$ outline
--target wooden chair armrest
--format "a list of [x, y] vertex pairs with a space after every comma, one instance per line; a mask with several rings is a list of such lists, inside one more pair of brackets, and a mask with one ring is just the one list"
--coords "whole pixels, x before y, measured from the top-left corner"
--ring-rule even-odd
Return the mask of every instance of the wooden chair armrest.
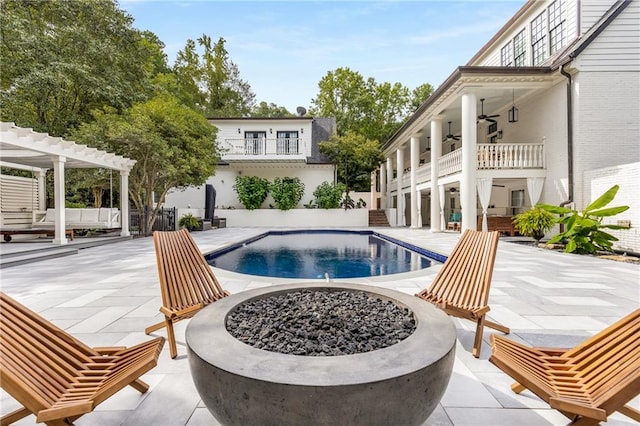
[[57, 420], [63, 418], [67, 418], [77, 416], [91, 412], [93, 408], [93, 401], [82, 401], [78, 402], [65, 404], [60, 407], [53, 407], [48, 409], [42, 410], [37, 413], [36, 419], [38, 423]]
[[202, 302], [199, 303], [180, 310], [169, 309], [163, 306], [160, 308], [160, 312], [169, 318], [173, 318], [178, 316], [182, 316], [202, 309], [206, 305]]
[[572, 401], [569, 401], [563, 398], [553, 396], [549, 398], [549, 405], [553, 408], [558, 410], [576, 414], [601, 421], [607, 421], [607, 415], [606, 410], [597, 407], [578, 404]]

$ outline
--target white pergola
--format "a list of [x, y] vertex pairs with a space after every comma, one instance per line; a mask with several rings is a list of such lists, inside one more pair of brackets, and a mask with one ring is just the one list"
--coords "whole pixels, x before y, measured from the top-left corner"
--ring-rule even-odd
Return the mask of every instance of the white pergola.
[[[65, 235], [65, 209], [60, 207], [65, 207], [65, 168], [103, 168], [120, 171], [121, 227], [121, 236], [129, 236], [128, 187], [128, 175], [137, 161], [66, 140], [59, 137], [53, 137], [45, 133], [36, 132], [29, 128], [21, 128], [10, 122], [0, 122], [0, 165], [17, 169], [30, 170], [38, 174], [39, 191], [43, 195], [45, 182], [44, 177], [47, 169], [53, 168], [54, 178], [55, 228], [54, 245], [63, 245], [67, 243]], [[45, 197], [40, 197], [39, 209], [44, 210]]]

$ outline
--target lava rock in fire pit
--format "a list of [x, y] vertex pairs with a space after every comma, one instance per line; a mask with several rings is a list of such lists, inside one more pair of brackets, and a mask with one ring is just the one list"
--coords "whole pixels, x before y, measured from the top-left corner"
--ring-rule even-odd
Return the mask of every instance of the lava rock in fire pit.
[[407, 338], [416, 328], [416, 323], [411, 311], [387, 300], [383, 300], [361, 291], [333, 291], [328, 290], [302, 290], [245, 302], [232, 311], [227, 318], [226, 327], [230, 334], [239, 340], [256, 348], [287, 354], [309, 356], [330, 356], [363, 353], [391, 346]]

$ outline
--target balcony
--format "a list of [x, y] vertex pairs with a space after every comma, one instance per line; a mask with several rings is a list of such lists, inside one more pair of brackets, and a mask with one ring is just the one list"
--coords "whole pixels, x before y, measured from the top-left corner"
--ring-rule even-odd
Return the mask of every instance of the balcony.
[[254, 162], [258, 161], [281, 162], [305, 162], [307, 157], [307, 152], [308, 140], [301, 138], [240, 138], [236, 139], [225, 139], [222, 148], [222, 161], [249, 161]]
[[[477, 170], [506, 170], [545, 169], [545, 161], [544, 144], [540, 143], [530, 144], [504, 144], [477, 144]], [[439, 157], [438, 162], [439, 178], [462, 172], [462, 148]], [[426, 163], [419, 166], [416, 173], [417, 185], [431, 180], [431, 163]], [[406, 169], [402, 176], [403, 188], [410, 185], [410, 169]], [[394, 189], [397, 184], [397, 179], [393, 179], [391, 184]]]

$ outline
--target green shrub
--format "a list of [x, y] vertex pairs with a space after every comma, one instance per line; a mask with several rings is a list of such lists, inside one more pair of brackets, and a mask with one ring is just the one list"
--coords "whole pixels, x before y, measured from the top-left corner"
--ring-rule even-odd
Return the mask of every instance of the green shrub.
[[543, 204], [537, 206], [549, 212], [561, 216], [555, 221], [566, 226], [566, 230], [552, 237], [547, 243], [551, 244], [560, 242], [565, 244], [565, 252], [573, 252], [581, 254], [593, 254], [600, 250], [605, 251], [612, 251], [613, 242], [619, 239], [603, 231], [603, 229], [629, 229], [625, 226], [602, 224], [602, 218], [616, 215], [629, 209], [629, 206], [603, 208], [611, 202], [619, 189], [619, 185], [615, 185], [584, 209], [582, 213], [568, 208]]
[[317, 187], [313, 194], [315, 197], [315, 203], [318, 208], [328, 209], [332, 209], [340, 207], [340, 203], [343, 193], [346, 188], [344, 184], [330, 184], [325, 181]]
[[179, 222], [179, 226], [182, 228], [186, 228], [190, 231], [199, 228], [200, 224], [198, 219], [190, 213], [187, 213], [180, 218]]
[[237, 194], [239, 200], [248, 210], [252, 210], [260, 208], [262, 204], [267, 197], [269, 190], [269, 180], [255, 176], [237, 176], [233, 187]]
[[520, 234], [534, 238], [536, 241], [540, 241], [544, 236], [545, 232], [551, 229], [555, 223], [555, 218], [553, 214], [539, 207], [533, 207], [532, 209], [517, 215], [513, 219], [514, 226]]
[[348, 209], [361, 208], [366, 207], [366, 203], [361, 197], [357, 202], [350, 197], [349, 193], [346, 193], [343, 200], [340, 202], [340, 206], [344, 208], [345, 210]]
[[269, 185], [269, 189], [273, 198], [275, 203], [275, 207], [281, 210], [289, 210], [295, 208], [300, 200], [301, 200], [304, 193], [304, 185], [298, 177], [286, 177], [282, 178], [275, 178], [272, 184]]

